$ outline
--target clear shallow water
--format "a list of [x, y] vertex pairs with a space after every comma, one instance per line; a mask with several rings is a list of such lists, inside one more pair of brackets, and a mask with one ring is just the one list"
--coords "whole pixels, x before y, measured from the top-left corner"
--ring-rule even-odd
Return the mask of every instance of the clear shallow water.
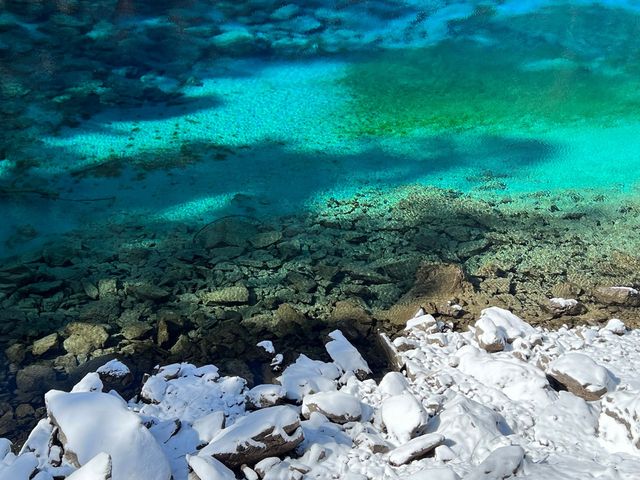
[[[220, 4], [218, 8], [197, 4], [188, 8], [177, 5], [162, 11], [141, 3], [102, 19], [77, 5], [38, 14], [10, 8], [2, 17], [7, 45], [18, 27], [29, 35], [12, 53], [34, 62], [47, 81], [42, 85], [5, 65], [3, 90], [19, 120], [15, 136], [5, 136], [5, 158], [0, 164], [4, 219], [0, 235], [6, 255], [34, 246], [55, 234], [97, 223], [141, 222], [152, 226], [180, 222], [198, 226], [227, 214], [275, 215], [324, 210], [327, 200], [375, 191], [375, 199], [400, 200], [403, 186], [415, 184], [453, 189], [481, 197], [512, 197], [538, 191], [554, 192], [587, 191], [613, 202], [637, 196], [640, 156], [640, 89], [637, 34], [640, 29], [640, 15], [634, 2], [503, 2], [496, 4], [418, 2], [297, 3], [292, 15], [278, 10], [282, 4]], [[118, 77], [142, 86], [134, 102], [116, 87]], [[84, 40], [65, 41], [65, 36], [80, 32]], [[96, 74], [102, 62], [105, 72]]]

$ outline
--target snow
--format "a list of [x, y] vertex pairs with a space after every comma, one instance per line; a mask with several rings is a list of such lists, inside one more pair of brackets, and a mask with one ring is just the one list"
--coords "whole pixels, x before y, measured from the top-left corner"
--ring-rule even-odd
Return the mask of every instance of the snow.
[[524, 337], [535, 332], [531, 326], [509, 311], [498, 307], [490, 307], [482, 310], [479, 321], [484, 325], [492, 324], [499, 333], [499, 335], [504, 337], [507, 341], [511, 342], [518, 337]]
[[108, 480], [112, 478], [112, 464], [110, 456], [106, 453], [99, 453], [92, 459], [83, 466], [68, 477], [68, 480]]
[[96, 373], [116, 378], [121, 378], [125, 377], [131, 373], [129, 368], [123, 363], [117, 359], [113, 359], [106, 363], [102, 366], [96, 370]]
[[409, 441], [422, 428], [426, 425], [427, 419], [427, 413], [422, 405], [411, 393], [406, 392], [401, 394], [390, 397], [383, 401], [381, 408], [381, 419], [387, 431], [394, 440], [399, 444], [403, 444]]
[[328, 335], [332, 340], [325, 345], [326, 350], [332, 359], [343, 372], [352, 372], [359, 376], [363, 377], [372, 372], [367, 363], [358, 351], [344, 336], [340, 330], [335, 330]]
[[267, 353], [271, 354], [275, 354], [275, 350], [274, 346], [272, 342], [267, 340], [263, 340], [265, 341], [258, 342], [256, 346], [264, 349]]
[[556, 359], [549, 367], [549, 374], [554, 375], [565, 375], [578, 382], [587, 392], [597, 392], [603, 390], [608, 390], [614, 387], [614, 383], [610, 373], [607, 369], [599, 365], [588, 356], [577, 352], [569, 352]]
[[296, 409], [290, 406], [276, 406], [253, 412], [241, 418], [233, 425], [224, 429], [216, 436], [212, 440], [209, 444], [200, 451], [199, 455], [204, 456], [212, 456], [218, 454], [235, 453], [240, 448], [254, 444], [252, 439], [259, 436], [263, 433], [272, 431], [285, 437], [288, 437], [284, 427], [299, 424], [299, 414]]
[[[279, 385], [258, 385], [249, 390], [243, 378], [220, 375], [214, 366], [199, 367], [183, 363], [158, 368], [145, 382], [140, 397], [125, 402], [115, 395], [101, 392], [96, 373], [87, 375], [70, 393], [51, 391], [46, 396], [48, 418], [39, 421], [17, 456], [11, 453], [8, 441], [0, 441], [0, 480], [103, 479], [108, 457], [112, 457], [113, 479], [142, 478], [185, 480], [233, 479], [233, 469], [248, 479], [405, 479], [467, 480], [517, 478], [533, 480], [635, 480], [640, 478], [640, 350], [640, 330], [629, 329], [615, 319], [604, 325], [549, 330], [530, 326], [504, 309], [485, 309], [478, 320], [505, 342], [502, 350], [490, 352], [481, 346], [476, 330], [461, 332], [438, 328], [423, 310], [414, 319], [418, 319], [395, 340], [403, 349], [389, 348], [393, 365], [405, 366], [407, 373], [389, 372], [378, 382], [356, 376], [354, 365], [363, 366], [342, 334], [333, 335], [330, 344], [338, 348], [327, 363], [301, 355], [278, 378]], [[555, 391], [546, 374], [564, 374], [587, 392], [605, 391], [594, 399], [583, 398], [580, 390]], [[270, 406], [284, 399], [300, 405]], [[293, 450], [276, 449], [284, 442]], [[240, 452], [232, 463], [227, 455]]]
[[576, 306], [578, 303], [578, 301], [574, 299], [567, 299], [558, 297], [554, 297], [549, 300], [550, 303], [554, 306], [558, 308], [563, 309]]
[[312, 411], [317, 411], [328, 417], [329, 419], [338, 423], [343, 423], [360, 420], [362, 416], [362, 408], [361, 403], [355, 396], [340, 392], [322, 392], [314, 394], [305, 395], [302, 406], [302, 413], [308, 419]]
[[57, 426], [65, 439], [66, 455], [70, 462], [78, 467], [84, 465], [100, 453], [106, 452], [111, 456], [113, 468], [113, 477], [124, 480], [132, 480], [145, 477], [151, 470], [157, 480], [169, 479], [171, 475], [169, 464], [164, 454], [149, 431], [143, 426], [139, 418], [127, 408], [126, 404], [116, 397], [108, 394], [89, 392], [78, 392], [68, 393], [52, 390], [46, 394], [45, 399], [48, 415]]
[[439, 434], [434, 433], [430, 434], [426, 434], [412, 439], [392, 451], [389, 456], [389, 460], [392, 465], [399, 466], [407, 463], [414, 459], [421, 457], [425, 455], [436, 447], [444, 442], [445, 437]]
[[201, 456], [187, 455], [187, 462], [188, 464], [199, 478], [201, 480], [235, 480], [236, 477], [232, 471], [219, 461], [214, 458]]
[[607, 331], [619, 335], [623, 335], [626, 331], [626, 327], [624, 323], [620, 319], [614, 318], [609, 320], [602, 330]]

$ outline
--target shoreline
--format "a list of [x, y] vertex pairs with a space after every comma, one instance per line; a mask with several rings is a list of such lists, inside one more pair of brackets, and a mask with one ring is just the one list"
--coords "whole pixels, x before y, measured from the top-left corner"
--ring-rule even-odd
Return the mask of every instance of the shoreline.
[[[286, 358], [301, 351], [314, 355], [323, 349], [317, 339], [338, 327], [361, 348], [379, 330], [394, 334], [419, 306], [463, 331], [489, 304], [507, 308], [536, 325], [551, 327], [600, 324], [612, 317], [620, 318], [631, 327], [637, 326], [636, 297], [598, 291], [605, 287], [638, 287], [638, 264], [632, 233], [640, 220], [640, 206], [628, 199], [626, 204], [617, 206], [585, 196], [564, 197], [542, 194], [525, 210], [517, 200], [482, 200], [453, 191], [409, 186], [396, 194], [394, 201], [362, 196], [329, 202], [324, 212], [283, 218], [278, 222], [256, 221], [249, 216], [228, 216], [199, 230], [184, 224], [160, 235], [135, 223], [114, 231], [111, 226], [67, 235], [61, 241], [0, 270], [3, 298], [4, 367], [2, 376], [5, 425], [15, 425], [17, 407], [24, 405], [19, 412], [31, 412], [19, 422], [28, 425], [36, 419], [42, 393], [82, 369], [84, 362], [106, 356], [123, 355], [155, 364], [169, 361], [216, 362], [225, 371], [243, 371], [254, 376], [250, 363], [238, 359], [257, 356], [254, 345], [262, 339], [284, 340]], [[550, 298], [576, 299], [579, 306], [551, 305]]]

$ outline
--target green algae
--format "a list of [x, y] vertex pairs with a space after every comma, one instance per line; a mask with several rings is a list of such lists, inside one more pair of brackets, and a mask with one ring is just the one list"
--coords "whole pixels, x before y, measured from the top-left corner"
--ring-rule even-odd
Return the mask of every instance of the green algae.
[[[345, 132], [350, 135], [401, 136], [424, 132], [463, 131], [503, 132], [524, 131], [545, 131], [560, 126], [584, 125], [603, 127], [640, 121], [640, 82], [637, 49], [617, 43], [613, 31], [599, 34], [597, 46], [582, 40], [583, 30], [596, 21], [597, 12], [587, 11], [572, 15], [575, 38], [560, 38], [546, 18], [564, 18], [554, 11], [523, 16], [507, 25], [503, 22], [472, 18], [473, 26], [462, 22], [450, 27], [458, 33], [434, 46], [381, 52], [351, 64], [339, 82], [349, 95], [343, 114]], [[620, 17], [618, 27], [626, 31], [637, 25], [638, 17], [628, 14]], [[525, 33], [518, 27], [533, 22], [544, 26], [535, 34]], [[606, 51], [608, 64], [601, 61]]]

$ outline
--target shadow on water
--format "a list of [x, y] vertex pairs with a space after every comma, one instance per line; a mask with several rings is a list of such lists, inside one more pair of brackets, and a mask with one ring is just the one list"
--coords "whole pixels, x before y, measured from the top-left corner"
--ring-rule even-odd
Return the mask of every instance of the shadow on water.
[[[50, 175], [37, 168], [25, 171], [14, 171], [12, 176], [5, 176], [1, 185], [3, 203], [8, 206], [5, 239], [11, 235], [7, 229], [29, 224], [39, 233], [60, 232], [91, 222], [114, 221], [114, 215], [123, 218], [144, 215], [146, 224], [166, 224], [176, 221], [198, 225], [224, 215], [242, 213], [268, 216], [300, 213], [332, 196], [349, 197], [365, 189], [392, 189], [408, 184], [437, 182], [451, 170], [466, 174], [469, 188], [492, 179], [508, 183], [508, 177], [536, 163], [552, 161], [558, 147], [543, 141], [495, 136], [476, 136], [469, 142], [460, 142], [455, 136], [440, 135], [417, 140], [410, 152], [394, 152], [373, 141], [357, 153], [300, 152], [279, 141], [264, 141], [254, 145], [230, 146], [207, 142], [174, 142], [179, 148], [148, 150], [135, 155], [115, 154], [97, 163], [69, 167], [65, 175]], [[73, 152], [50, 148], [41, 152], [44, 158], [73, 158]]]

